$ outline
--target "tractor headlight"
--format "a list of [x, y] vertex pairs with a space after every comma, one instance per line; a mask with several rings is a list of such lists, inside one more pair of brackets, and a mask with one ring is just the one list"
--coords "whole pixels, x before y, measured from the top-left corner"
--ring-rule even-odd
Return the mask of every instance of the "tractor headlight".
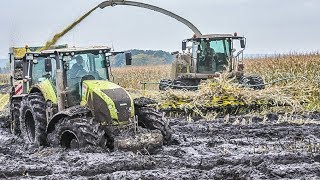
[[130, 113], [132, 110], [132, 108], [130, 106], [128, 110]]
[[112, 105], [108, 105], [109, 110], [113, 109], [113, 106]]

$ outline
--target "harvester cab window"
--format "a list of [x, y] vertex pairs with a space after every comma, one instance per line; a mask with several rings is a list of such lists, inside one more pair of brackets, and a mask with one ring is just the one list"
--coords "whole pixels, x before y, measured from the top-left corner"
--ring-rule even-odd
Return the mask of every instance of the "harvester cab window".
[[215, 50], [216, 53], [221, 53], [229, 55], [230, 53], [229, 48], [230, 50], [230, 47], [228, 43], [227, 44], [225, 40], [215, 40], [210, 42], [210, 47]]
[[208, 73], [219, 72], [225, 70], [227, 65], [228, 65], [228, 61], [227, 60], [230, 55], [230, 42], [225, 39], [201, 39], [200, 44], [199, 60], [198, 67], [198, 72], [201, 73]]
[[193, 42], [192, 49], [192, 60], [194, 61], [192, 61], [195, 65], [197, 62], [196, 61], [198, 58], [198, 51], [200, 44], [199, 42]]
[[198, 71], [198, 72], [203, 73], [211, 73], [216, 71], [216, 61], [215, 56], [216, 52], [214, 48], [211, 47], [211, 42], [208, 40], [204, 40], [202, 39], [200, 43], [200, 47], [198, 52], [199, 54]]

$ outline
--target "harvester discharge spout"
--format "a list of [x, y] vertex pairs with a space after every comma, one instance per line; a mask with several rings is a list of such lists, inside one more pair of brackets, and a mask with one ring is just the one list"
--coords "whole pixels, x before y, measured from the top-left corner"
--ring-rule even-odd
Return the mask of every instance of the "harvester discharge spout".
[[106, 7], [120, 5], [133, 6], [147, 9], [151, 10], [164, 14], [173, 18], [184, 24], [192, 30], [196, 36], [201, 36], [202, 34], [197, 27], [192, 24], [191, 22], [180, 16], [162, 8], [152, 5], [144, 3], [136, 2], [132, 1], [120, 0], [108, 0], [110, 1], [105, 1], [98, 5], [101, 9], [104, 9]]

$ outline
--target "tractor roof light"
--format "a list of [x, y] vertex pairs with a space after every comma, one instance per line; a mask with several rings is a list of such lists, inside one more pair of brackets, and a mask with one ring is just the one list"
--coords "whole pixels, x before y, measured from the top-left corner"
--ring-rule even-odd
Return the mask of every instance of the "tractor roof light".
[[33, 60], [33, 55], [32, 54], [28, 54], [26, 57], [26, 60]]

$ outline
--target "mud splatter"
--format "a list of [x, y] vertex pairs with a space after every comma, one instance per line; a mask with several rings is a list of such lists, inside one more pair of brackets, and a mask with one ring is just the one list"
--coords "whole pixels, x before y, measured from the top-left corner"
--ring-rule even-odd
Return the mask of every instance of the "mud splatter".
[[[231, 117], [227, 124], [224, 119], [216, 119], [211, 121], [201, 120], [193, 122], [188, 122], [184, 119], [170, 119], [170, 123], [174, 132], [173, 137], [177, 143], [165, 146], [159, 151], [151, 155], [143, 155], [139, 153], [127, 152], [110, 152], [106, 150], [92, 147], [78, 150], [66, 150], [59, 148], [35, 148], [24, 144], [20, 138], [12, 135], [5, 129], [0, 129], [0, 178], [53, 179], [159, 179], [277, 179], [281, 178], [294, 179], [311, 179], [320, 177], [320, 125], [307, 123], [298, 125], [298, 124], [279, 121], [278, 115], [271, 115], [266, 119], [258, 117], [252, 119], [250, 124], [235, 123], [239, 118], [246, 119], [248, 117]], [[319, 114], [300, 117], [315, 122], [320, 122]]]
[[92, 9], [81, 17], [71, 24], [66, 28], [62, 31], [54, 35], [54, 37], [50, 40], [46, 42], [45, 46], [38, 50], [41, 51], [46, 50], [50, 48], [51, 46], [55, 45], [56, 42], [67, 33], [71, 30], [83, 20], [99, 7], [100, 6], [96, 6], [96, 7]]

